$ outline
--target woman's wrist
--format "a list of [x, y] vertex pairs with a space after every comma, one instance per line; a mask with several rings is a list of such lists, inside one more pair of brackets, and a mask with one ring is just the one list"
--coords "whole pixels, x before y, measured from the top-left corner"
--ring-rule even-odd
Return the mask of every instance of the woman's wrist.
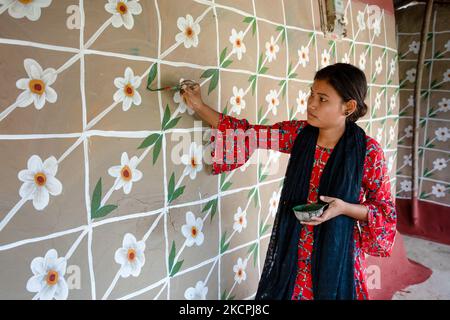
[[210, 107], [206, 104], [202, 102], [202, 103], [197, 105], [197, 106], [194, 110], [200, 118], [214, 128], [217, 128], [220, 118], [220, 113]]
[[195, 106], [195, 111], [198, 112], [204, 110], [210, 106], [207, 105], [203, 102]]
[[343, 214], [347, 215], [348, 216], [357, 220], [366, 221], [368, 220], [368, 209], [366, 206], [359, 204], [353, 204], [345, 202], [344, 207]]

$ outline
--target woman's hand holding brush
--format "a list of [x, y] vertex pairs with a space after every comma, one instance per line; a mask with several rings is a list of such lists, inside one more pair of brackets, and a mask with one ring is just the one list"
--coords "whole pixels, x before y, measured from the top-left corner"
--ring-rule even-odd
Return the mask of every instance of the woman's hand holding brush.
[[219, 113], [204, 103], [201, 96], [201, 89], [199, 84], [191, 80], [185, 80], [180, 83], [180, 93], [185, 102], [188, 107], [195, 111], [200, 118], [205, 121], [209, 123], [213, 128], [217, 128], [217, 125], [219, 121]]

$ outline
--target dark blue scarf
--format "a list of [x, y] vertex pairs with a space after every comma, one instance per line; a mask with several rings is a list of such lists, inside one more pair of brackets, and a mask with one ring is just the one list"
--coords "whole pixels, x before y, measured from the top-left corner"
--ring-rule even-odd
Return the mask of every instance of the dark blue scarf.
[[[302, 226], [296, 218], [292, 210], [293, 206], [306, 203], [309, 190], [309, 185], [319, 130], [319, 128], [307, 124], [297, 136], [293, 146], [286, 173], [277, 213], [274, 222], [265, 262], [255, 299], [291, 299], [297, 275], [298, 244]], [[311, 262], [314, 299], [355, 299], [354, 268], [354, 249], [353, 232], [356, 221], [345, 215], [341, 215], [314, 227], [314, 241]], [[322, 173], [319, 186], [319, 195], [335, 197], [354, 204], [359, 203], [359, 194], [361, 185], [366, 148], [365, 131], [353, 122], [346, 122], [345, 131], [333, 150]]]

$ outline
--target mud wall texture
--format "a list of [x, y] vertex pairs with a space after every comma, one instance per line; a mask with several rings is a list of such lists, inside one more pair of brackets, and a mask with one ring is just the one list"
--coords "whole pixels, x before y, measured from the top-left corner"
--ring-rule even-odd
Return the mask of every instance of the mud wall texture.
[[[2, 0], [0, 10], [0, 158], [0, 299], [252, 299], [256, 292], [289, 155], [258, 149], [247, 164], [232, 172], [216, 176], [210, 174], [205, 163], [209, 152], [207, 133], [209, 126], [188, 110], [178, 95], [172, 91], [153, 92], [146, 89], [149, 76], [154, 87], [177, 84], [181, 78], [200, 81], [205, 102], [217, 110], [256, 123], [271, 123], [291, 119], [306, 119], [306, 101], [315, 71], [328, 64], [345, 61], [359, 66], [366, 74], [370, 88], [367, 101], [371, 111], [357, 123], [381, 143], [385, 151], [394, 193], [396, 164], [399, 94], [394, 14], [377, 6], [357, 1], [344, 1], [348, 34], [341, 40], [326, 38], [320, 28], [318, 3], [312, 0], [190, 0], [92, 1], [50, 0], [32, 1]], [[275, 96], [278, 103], [268, 107], [267, 96]], [[432, 188], [424, 179], [424, 191]], [[434, 121], [426, 121], [428, 126], [435, 128]], [[236, 103], [237, 95], [245, 105]]]

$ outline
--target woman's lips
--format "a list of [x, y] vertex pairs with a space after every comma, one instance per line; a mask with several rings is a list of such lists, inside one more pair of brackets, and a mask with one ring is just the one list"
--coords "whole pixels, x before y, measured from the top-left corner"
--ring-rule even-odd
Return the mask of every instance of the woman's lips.
[[307, 115], [311, 117], [318, 118], [316, 116], [309, 112], [307, 112]]

